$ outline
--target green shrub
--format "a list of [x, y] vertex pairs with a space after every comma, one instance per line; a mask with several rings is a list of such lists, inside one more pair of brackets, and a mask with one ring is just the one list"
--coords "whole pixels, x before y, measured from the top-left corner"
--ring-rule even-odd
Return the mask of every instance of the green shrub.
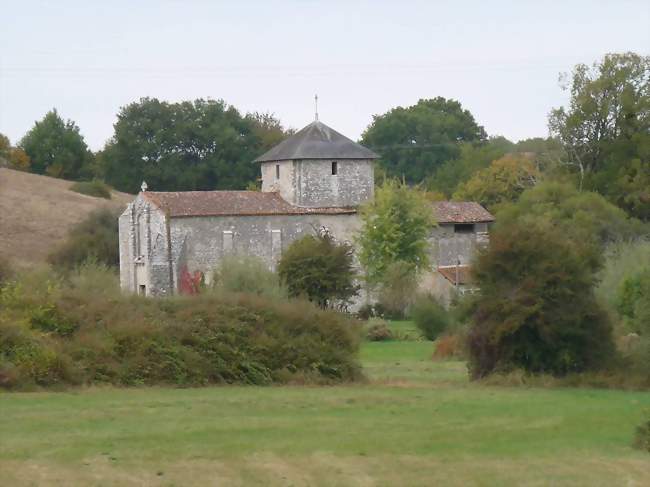
[[40, 274], [41, 284], [29, 285], [36, 278], [28, 273], [0, 291], [0, 387], [27, 387], [31, 385], [84, 384], [146, 385], [163, 384], [186, 386], [226, 383], [266, 384], [296, 380], [303, 382], [339, 382], [358, 378], [361, 371], [356, 359], [360, 338], [359, 325], [340, 313], [322, 310], [306, 301], [271, 300], [265, 297], [246, 294], [213, 293], [156, 300], [120, 295], [114, 273], [105, 267], [87, 264], [66, 276], [64, 280]]
[[642, 422], [636, 429], [634, 441], [634, 447], [650, 453], [650, 417]]
[[415, 302], [410, 311], [410, 317], [428, 340], [436, 340], [449, 326], [450, 320], [448, 311], [438, 302], [433, 297], [427, 296], [421, 296]]
[[108, 266], [117, 268], [119, 264], [118, 222], [119, 210], [99, 209], [89, 214], [87, 218], [72, 228], [63, 244], [48, 256], [48, 262], [58, 269], [67, 271], [71, 270], [87, 261], [93, 261]]
[[474, 300], [471, 326], [468, 337], [471, 376], [479, 379], [495, 371], [521, 368], [530, 373], [547, 373], [559, 375], [606, 368], [614, 354], [612, 331], [608, 316], [596, 301], [593, 291], [600, 262], [591, 242], [573, 238], [553, 223], [542, 220], [500, 226], [492, 233], [488, 250], [480, 254], [474, 269], [474, 276], [481, 291]]
[[637, 333], [650, 336], [650, 267], [638, 271], [623, 280], [618, 291], [616, 304], [617, 310], [624, 319], [630, 330]]
[[378, 298], [378, 305], [382, 311], [382, 315], [392, 319], [404, 319], [407, 309], [413, 302], [417, 289], [417, 277], [414, 266], [406, 262], [398, 261], [388, 265], [381, 279]]
[[223, 292], [246, 293], [269, 297], [278, 299], [286, 297], [286, 291], [283, 290], [280, 284], [279, 277], [273, 272], [269, 270], [267, 265], [260, 259], [256, 257], [246, 256], [226, 256], [221, 261], [217, 270], [214, 271], [212, 285], [213, 289]]
[[599, 282], [596, 290], [596, 294], [600, 301], [607, 306], [610, 311], [614, 313], [618, 313], [618, 309], [622, 284], [627, 279], [639, 273], [639, 269], [650, 268], [650, 241], [638, 239], [630, 242], [626, 242], [608, 246], [604, 256], [605, 258], [603, 270], [599, 274]]
[[108, 185], [101, 181], [97, 180], [90, 181], [83, 181], [77, 182], [71, 185], [70, 190], [85, 195], [107, 199], [111, 199], [111, 189]]

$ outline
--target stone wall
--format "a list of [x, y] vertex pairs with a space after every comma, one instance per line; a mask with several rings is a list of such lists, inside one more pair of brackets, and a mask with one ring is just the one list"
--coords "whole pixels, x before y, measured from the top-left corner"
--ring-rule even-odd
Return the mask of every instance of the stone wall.
[[359, 227], [359, 218], [354, 214], [350, 215], [288, 215], [266, 216], [191, 217], [173, 218], [171, 223], [172, 258], [174, 265], [174, 282], [178, 282], [180, 272], [185, 265], [190, 273], [200, 270], [209, 281], [213, 272], [217, 267], [222, 257], [228, 254], [251, 255], [261, 258], [271, 269], [275, 269], [281, 254], [291, 242], [307, 234], [312, 234], [322, 226], [327, 227], [338, 240], [351, 240]]

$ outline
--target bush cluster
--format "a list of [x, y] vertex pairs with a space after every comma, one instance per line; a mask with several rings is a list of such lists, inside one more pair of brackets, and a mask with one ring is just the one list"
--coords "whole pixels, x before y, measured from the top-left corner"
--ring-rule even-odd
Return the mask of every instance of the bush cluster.
[[411, 318], [427, 340], [435, 340], [449, 327], [450, 319], [448, 311], [438, 302], [433, 297], [427, 296], [421, 296], [416, 300], [411, 309], [410, 314]]
[[71, 229], [65, 241], [48, 256], [48, 262], [58, 269], [69, 271], [89, 260], [97, 261], [97, 263], [117, 268], [119, 264], [118, 219], [120, 210], [99, 209], [90, 213], [86, 218]]
[[479, 256], [474, 274], [481, 291], [475, 300], [468, 339], [470, 358], [470, 371], [473, 378], [481, 378], [493, 372], [522, 368], [527, 372], [559, 375], [607, 368], [614, 354], [612, 329], [607, 315], [594, 298], [594, 289], [599, 262], [589, 242], [569, 238], [558, 226], [550, 222], [538, 221], [524, 224], [515, 222], [496, 228], [491, 237], [490, 248]]
[[356, 358], [360, 335], [357, 325], [341, 314], [322, 310], [305, 301], [274, 301], [258, 296], [242, 294], [206, 294], [198, 296], [155, 299], [120, 295], [115, 276], [108, 269], [93, 265], [88, 265], [63, 281], [46, 273], [35, 276], [24, 276], [4, 286], [0, 292], [0, 387], [8, 388], [105, 383], [124, 386], [164, 384], [182, 386], [230, 383], [255, 384], [296, 381], [306, 382], [335, 382], [355, 379], [361, 373]]
[[634, 440], [634, 447], [648, 452], [650, 453], [650, 419], [646, 419], [637, 427]]
[[366, 333], [366, 337], [368, 341], [387, 341], [391, 340], [395, 337], [392, 332], [386, 323], [380, 320], [373, 320], [369, 326]]
[[218, 292], [247, 293], [277, 299], [286, 298], [287, 293], [282, 287], [278, 276], [268, 268], [266, 264], [259, 258], [252, 256], [243, 256], [233, 255], [222, 258], [218, 267], [214, 272], [212, 280], [212, 289]]
[[83, 181], [77, 182], [70, 186], [70, 190], [85, 195], [107, 199], [111, 199], [111, 187], [101, 181], [97, 180], [93, 180], [91, 181]]

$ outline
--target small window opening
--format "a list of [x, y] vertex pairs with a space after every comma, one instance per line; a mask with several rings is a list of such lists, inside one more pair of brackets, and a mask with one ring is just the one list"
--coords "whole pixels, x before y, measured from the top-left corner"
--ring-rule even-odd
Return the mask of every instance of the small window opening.
[[146, 285], [139, 285], [139, 295], [144, 296], [146, 296]]
[[455, 224], [454, 227], [454, 232], [457, 233], [473, 233], [474, 231], [474, 224]]
[[338, 163], [335, 161], [334, 160], [331, 164], [331, 171], [332, 175], [337, 175], [338, 169]]
[[278, 180], [280, 179], [280, 165], [278, 164], [276, 164], [275, 169], [275, 179]]

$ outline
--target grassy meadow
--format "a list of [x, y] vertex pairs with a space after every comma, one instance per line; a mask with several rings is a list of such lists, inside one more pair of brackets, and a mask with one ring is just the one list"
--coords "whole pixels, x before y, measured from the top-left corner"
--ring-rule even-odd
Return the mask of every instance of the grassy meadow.
[[[433, 344], [423, 340], [364, 343], [360, 356], [368, 379], [367, 383], [330, 387], [293, 386], [249, 387], [236, 386], [189, 389], [141, 388], [137, 389], [95, 388], [64, 392], [0, 393], [0, 485], [145, 485], [396, 486], [537, 485], [634, 486], [650, 485], [650, 455], [630, 448], [635, 426], [640, 422], [643, 410], [650, 407], [650, 393], [584, 389], [508, 388], [468, 383], [464, 362], [432, 362]], [[408, 322], [394, 324], [396, 330], [417, 336]]]

